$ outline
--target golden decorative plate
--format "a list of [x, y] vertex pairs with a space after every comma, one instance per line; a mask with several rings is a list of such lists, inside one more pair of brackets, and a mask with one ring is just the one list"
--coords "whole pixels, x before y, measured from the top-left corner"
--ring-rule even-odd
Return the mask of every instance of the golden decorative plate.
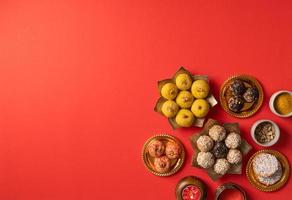
[[[245, 118], [249, 117], [253, 115], [258, 111], [261, 106], [263, 102], [264, 97], [263, 90], [260, 84], [254, 77], [247, 75], [237, 75], [231, 77], [224, 82], [220, 90], [220, 102], [223, 109], [229, 114], [235, 117], [241, 118]], [[237, 113], [232, 111], [228, 108], [228, 99], [232, 96], [233, 96], [229, 88], [230, 84], [236, 79], [239, 79], [243, 81], [246, 87], [255, 87], [258, 89], [259, 95], [258, 99], [256, 101], [249, 103], [245, 102], [244, 106], [241, 112]]]
[[[279, 189], [284, 186], [288, 179], [289, 178], [290, 168], [287, 158], [284, 155], [277, 151], [273, 150], [267, 150], [261, 150], [252, 155], [247, 164], [246, 170], [246, 174], [249, 181], [252, 185], [261, 191], [266, 192], [270, 192], [275, 191]], [[278, 159], [281, 164], [283, 170], [283, 174], [281, 179], [273, 185], [267, 186], [263, 184], [258, 181], [252, 167], [252, 161], [256, 156], [260, 154], [261, 153], [268, 153], [274, 155]]]
[[[175, 174], [182, 166], [184, 162], [185, 158], [185, 153], [184, 148], [181, 142], [175, 137], [171, 135], [166, 134], [162, 134], [160, 135], [155, 135], [147, 140], [145, 143], [143, 147], [142, 154], [142, 159], [146, 168], [153, 174], [157, 176], [169, 176]], [[162, 141], [165, 145], [168, 142], [174, 142], [180, 145], [181, 149], [181, 154], [179, 158], [177, 159], [172, 159], [171, 162], [171, 167], [169, 172], [163, 173], [156, 172], [154, 166], [154, 158], [151, 156], [149, 154], [147, 150], [148, 145], [155, 139]]]

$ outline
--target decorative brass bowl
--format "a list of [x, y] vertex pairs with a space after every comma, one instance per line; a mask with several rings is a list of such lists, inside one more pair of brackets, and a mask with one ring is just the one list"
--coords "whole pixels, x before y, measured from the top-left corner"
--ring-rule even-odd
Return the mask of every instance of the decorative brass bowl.
[[238, 185], [234, 183], [224, 183], [224, 184], [219, 186], [216, 190], [215, 196], [215, 200], [220, 200], [222, 196], [220, 195], [226, 190], [236, 190], [240, 192], [243, 198], [243, 200], [247, 200], [248, 199], [246, 193], [241, 186]]
[[[290, 169], [289, 163], [286, 157], [278, 151], [272, 150], [266, 149], [268, 150], [261, 150], [252, 155], [247, 164], [246, 170], [246, 174], [249, 181], [252, 185], [261, 191], [266, 192], [270, 192], [275, 191], [279, 189], [284, 186], [287, 181], [289, 177]], [[283, 174], [280, 180], [274, 184], [269, 186], [263, 184], [257, 180], [256, 175], [253, 170], [252, 163], [253, 159], [258, 155], [261, 153], [268, 153], [273, 155], [278, 159], [281, 164], [283, 172]]]
[[[263, 102], [264, 97], [263, 90], [260, 84], [254, 77], [247, 75], [237, 75], [231, 77], [224, 82], [220, 90], [220, 102], [223, 109], [229, 114], [235, 117], [241, 118], [245, 118], [249, 117], [253, 115], [258, 111], [261, 106]], [[247, 88], [252, 87], [256, 87], [259, 93], [259, 95], [258, 99], [253, 102], [249, 103], [245, 102], [243, 107], [241, 111], [237, 113], [232, 111], [228, 108], [228, 99], [232, 97], [232, 93], [229, 89], [230, 86], [232, 82], [237, 79], [238, 79], [242, 80]]]
[[[144, 145], [142, 151], [142, 159], [146, 168], [153, 174], [157, 176], [169, 176], [175, 174], [182, 166], [184, 162], [185, 158], [185, 153], [184, 148], [181, 142], [175, 137], [171, 135], [166, 134], [163, 134], [159, 135], [155, 135], [147, 140]], [[179, 158], [175, 159], [171, 159], [171, 167], [169, 171], [165, 173], [160, 173], [155, 171], [154, 162], [154, 158], [148, 154], [148, 146], [153, 140], [157, 140], [155, 139], [159, 140], [165, 144], [168, 142], [174, 142], [180, 145], [181, 149], [181, 153]]]

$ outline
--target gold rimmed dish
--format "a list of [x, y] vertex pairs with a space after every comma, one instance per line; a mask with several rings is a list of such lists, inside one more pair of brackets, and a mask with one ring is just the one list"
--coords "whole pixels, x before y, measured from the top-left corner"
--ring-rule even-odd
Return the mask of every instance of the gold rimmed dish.
[[[144, 164], [148, 171], [157, 176], [169, 176], [175, 174], [182, 166], [184, 162], [185, 158], [185, 154], [184, 147], [180, 141], [175, 137], [171, 135], [167, 134], [161, 134], [159, 135], [155, 135], [147, 140], [144, 144], [143, 146], [142, 153], [142, 159]], [[154, 158], [148, 154], [148, 145], [154, 140], [158, 140], [164, 143], [165, 144], [168, 142], [173, 142], [177, 143], [180, 147], [181, 148], [181, 152], [179, 158], [171, 160], [171, 166], [169, 171], [165, 173], [160, 173], [156, 171], [155, 172], [154, 162]]]
[[[220, 90], [220, 102], [223, 109], [229, 114], [235, 117], [242, 118], [246, 118], [251, 116], [255, 114], [260, 108], [263, 102], [264, 96], [263, 90], [262, 87], [258, 81], [253, 77], [249, 75], [235, 75], [226, 80], [223, 84]], [[233, 81], [238, 79], [242, 81], [243, 81], [246, 88], [255, 87], [258, 91], [258, 97], [255, 101], [250, 103], [246, 102], [245, 101], [243, 108], [239, 111], [241, 112], [234, 112], [228, 108], [228, 100], [233, 96], [231, 91], [229, 89], [230, 86]]]
[[[252, 155], [249, 160], [247, 164], [246, 170], [246, 174], [249, 181], [252, 185], [261, 191], [266, 192], [272, 192], [277, 190], [284, 186], [287, 181], [289, 177], [290, 172], [290, 168], [289, 163], [287, 159], [284, 155], [279, 152], [274, 150], [267, 149], [265, 150], [261, 150]], [[257, 175], [254, 173], [252, 165], [252, 162], [255, 157], [262, 153], [266, 153], [274, 155], [279, 161], [281, 165], [283, 173], [281, 178], [279, 181], [272, 185], [268, 186], [263, 184], [257, 180]]]

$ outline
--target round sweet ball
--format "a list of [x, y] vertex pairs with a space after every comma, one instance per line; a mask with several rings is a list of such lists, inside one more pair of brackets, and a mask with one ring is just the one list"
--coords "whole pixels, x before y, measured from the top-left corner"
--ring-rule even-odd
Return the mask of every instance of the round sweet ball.
[[161, 156], [163, 157], [156, 158], [155, 157], [154, 162], [155, 170], [159, 173], [165, 173], [169, 171], [170, 169], [171, 163], [170, 159], [166, 156]]
[[214, 141], [219, 142], [225, 139], [226, 135], [226, 131], [224, 127], [219, 125], [213, 125], [209, 130], [209, 135]]
[[159, 157], [163, 155], [165, 151], [165, 146], [161, 141], [157, 140], [153, 140], [149, 145], [148, 147], [148, 151], [150, 155], [150, 156], [155, 157]]
[[238, 133], [232, 132], [229, 134], [228, 134], [225, 140], [225, 145], [229, 148], [230, 148], [234, 149], [239, 147], [241, 143], [241, 137]]
[[178, 89], [176, 85], [173, 83], [166, 83], [161, 89], [161, 95], [165, 98], [169, 100], [175, 99], [175, 97], [176, 97], [178, 93]]
[[165, 152], [166, 156], [171, 159], [175, 159], [179, 158], [180, 154], [181, 154], [181, 150], [180, 145], [174, 142], [167, 142]]
[[214, 169], [215, 173], [222, 175], [226, 174], [227, 172], [230, 168], [230, 163], [226, 160], [228, 159], [222, 158], [221, 159], [217, 159], [215, 165], [214, 164]]
[[254, 101], [258, 98], [259, 94], [258, 90], [256, 89], [258, 88], [252, 87], [250, 89], [249, 87], [243, 95], [244, 100], [249, 103], [253, 102]]
[[215, 160], [213, 154], [209, 152], [199, 152], [197, 157], [197, 161], [198, 165], [205, 169], [210, 168], [214, 165]]
[[161, 111], [165, 117], [171, 118], [175, 116], [179, 110], [179, 106], [173, 101], [172, 100], [168, 100], [164, 102], [161, 108]]
[[228, 152], [228, 148], [225, 146], [224, 142], [216, 142], [212, 151], [212, 152], [216, 158], [225, 158]]
[[212, 139], [208, 136], [207, 135], [203, 135], [199, 137], [197, 141], [197, 146], [200, 151], [205, 152], [210, 151], [213, 147], [214, 143]]
[[230, 88], [229, 88], [235, 96], [241, 95], [245, 92], [246, 88], [243, 81], [239, 79], [234, 80], [230, 85]]
[[187, 90], [191, 88], [193, 80], [192, 82], [192, 80], [191, 76], [189, 74], [184, 73], [177, 75], [177, 76], [175, 80], [177, 88], [181, 90]]
[[231, 97], [228, 101], [228, 108], [233, 112], [237, 113], [241, 111], [241, 110], [244, 106], [244, 100], [239, 96], [233, 96], [235, 97]]
[[229, 163], [234, 164], [236, 164], [241, 163], [242, 159], [242, 153], [237, 149], [230, 149], [227, 155], [227, 159]]

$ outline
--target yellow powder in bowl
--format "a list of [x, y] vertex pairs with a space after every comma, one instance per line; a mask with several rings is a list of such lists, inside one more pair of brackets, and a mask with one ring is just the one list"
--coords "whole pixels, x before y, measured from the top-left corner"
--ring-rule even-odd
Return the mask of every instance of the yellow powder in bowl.
[[277, 112], [282, 115], [286, 115], [291, 113], [292, 111], [292, 95], [288, 93], [281, 93], [283, 94], [279, 94], [276, 98], [274, 104], [274, 106]]

